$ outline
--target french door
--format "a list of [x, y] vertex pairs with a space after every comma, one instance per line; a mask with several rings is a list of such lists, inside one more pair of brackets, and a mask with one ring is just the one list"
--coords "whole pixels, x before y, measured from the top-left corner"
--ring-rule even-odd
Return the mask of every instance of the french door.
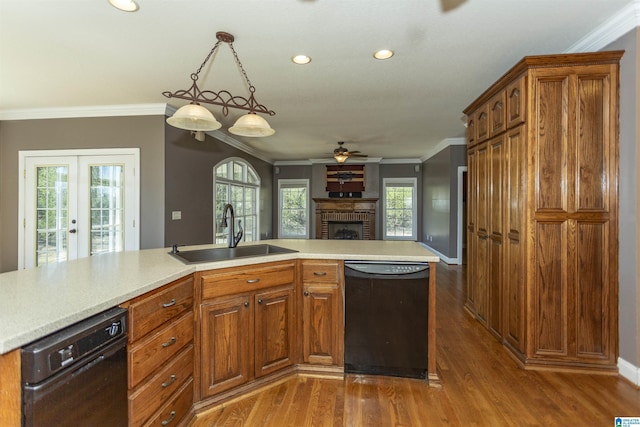
[[20, 152], [20, 159], [24, 175], [24, 184], [20, 192], [20, 202], [22, 222], [19, 253], [19, 268], [27, 268], [109, 252], [139, 249], [138, 221], [139, 215], [139, 180], [136, 175], [139, 162], [138, 151], [122, 150], [63, 150], [52, 152]]

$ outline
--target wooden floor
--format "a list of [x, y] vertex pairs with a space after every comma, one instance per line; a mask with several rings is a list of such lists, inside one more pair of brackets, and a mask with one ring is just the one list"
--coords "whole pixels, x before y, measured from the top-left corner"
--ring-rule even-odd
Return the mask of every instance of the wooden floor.
[[430, 388], [423, 381], [397, 378], [349, 375], [343, 380], [298, 377], [285, 380], [259, 392], [225, 404], [202, 414], [192, 423], [192, 427], [215, 426], [293, 426], [499, 426], [614, 426], [614, 416], [640, 416], [640, 390], [621, 378], [609, 376], [528, 371], [520, 369], [498, 342], [464, 311], [464, 268], [440, 263], [437, 269], [437, 356], [442, 388]]

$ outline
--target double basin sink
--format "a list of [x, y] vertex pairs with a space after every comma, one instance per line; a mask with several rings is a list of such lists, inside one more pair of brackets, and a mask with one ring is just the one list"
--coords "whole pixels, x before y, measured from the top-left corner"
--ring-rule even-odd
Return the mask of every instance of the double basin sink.
[[294, 253], [298, 251], [267, 244], [257, 244], [259, 245], [240, 246], [233, 248], [223, 247], [225, 248], [214, 248], [182, 251], [178, 251], [175, 246], [170, 254], [186, 264], [191, 264], [231, 260], [239, 258], [256, 257], [289, 253]]

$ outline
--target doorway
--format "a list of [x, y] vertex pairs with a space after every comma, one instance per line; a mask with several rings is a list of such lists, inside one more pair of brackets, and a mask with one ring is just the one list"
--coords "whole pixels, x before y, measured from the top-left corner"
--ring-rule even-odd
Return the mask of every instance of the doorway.
[[19, 156], [20, 167], [24, 178], [19, 180], [19, 229], [18, 268], [28, 268], [90, 256], [102, 253], [139, 249], [139, 174], [135, 174], [139, 167], [139, 149], [106, 149], [92, 150], [20, 151]]

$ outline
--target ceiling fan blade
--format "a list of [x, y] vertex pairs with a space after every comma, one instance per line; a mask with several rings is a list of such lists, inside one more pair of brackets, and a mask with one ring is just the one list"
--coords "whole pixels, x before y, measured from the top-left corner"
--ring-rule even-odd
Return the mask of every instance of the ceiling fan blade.
[[368, 157], [368, 155], [364, 154], [357, 154], [351, 153], [351, 156], [358, 157]]
[[457, 8], [466, 2], [468, 0], [440, 0], [440, 4], [442, 12], [448, 12], [453, 10]]

